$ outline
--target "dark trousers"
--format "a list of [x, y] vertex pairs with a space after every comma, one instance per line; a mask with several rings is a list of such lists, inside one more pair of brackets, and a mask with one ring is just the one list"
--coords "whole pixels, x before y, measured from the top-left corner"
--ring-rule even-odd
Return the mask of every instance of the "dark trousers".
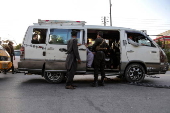
[[11, 66], [12, 72], [14, 72], [14, 68], [13, 61], [13, 55], [11, 56], [12, 68]]
[[13, 59], [14, 56], [12, 55], [10, 55], [10, 58], [12, 63], [12, 67], [7, 70], [7, 72], [11, 70], [12, 68], [12, 73], [14, 73], [14, 70]]
[[105, 70], [104, 72], [105, 64], [105, 56], [104, 52], [100, 51], [96, 52], [96, 53], [94, 57], [94, 82], [97, 82], [98, 80], [98, 75], [100, 69], [101, 75], [101, 80], [103, 83], [105, 76]]
[[67, 71], [67, 77], [66, 86], [72, 85], [73, 84], [73, 80], [77, 67], [77, 63], [76, 59], [75, 59], [72, 64], [70, 69], [68, 70]]

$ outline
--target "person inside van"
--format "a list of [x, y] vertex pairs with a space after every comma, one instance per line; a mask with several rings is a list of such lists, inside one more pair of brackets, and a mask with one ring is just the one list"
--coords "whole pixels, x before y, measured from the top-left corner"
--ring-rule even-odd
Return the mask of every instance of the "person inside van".
[[112, 46], [110, 50], [110, 54], [111, 64], [110, 68], [111, 66], [111, 69], [118, 69], [118, 67], [120, 60], [120, 48], [119, 50], [120, 42], [116, 40], [112, 43]]
[[132, 45], [136, 47], [137, 47], [145, 44], [140, 43], [142, 44], [136, 43], [138, 42], [133, 41], [133, 36], [130, 34], [128, 34], [128, 42]]
[[93, 55], [92, 51], [90, 51], [88, 47], [89, 43], [89, 40], [87, 40], [87, 44], [85, 45], [87, 48], [87, 67], [90, 68], [92, 67], [93, 60], [94, 58], [94, 53]]
[[38, 37], [38, 35], [37, 34], [33, 34], [31, 43], [34, 44], [39, 44]]

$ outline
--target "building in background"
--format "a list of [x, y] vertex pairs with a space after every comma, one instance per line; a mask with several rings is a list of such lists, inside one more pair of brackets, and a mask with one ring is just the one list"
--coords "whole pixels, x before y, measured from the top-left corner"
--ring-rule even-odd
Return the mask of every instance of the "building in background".
[[[169, 30], [167, 31], [166, 31], [157, 35], [160, 35], [155, 38], [157, 39], [152, 39], [156, 42], [161, 41], [162, 45], [163, 48], [165, 44], [166, 46], [170, 47], [170, 30]], [[161, 37], [161, 35], [162, 35], [162, 36]]]

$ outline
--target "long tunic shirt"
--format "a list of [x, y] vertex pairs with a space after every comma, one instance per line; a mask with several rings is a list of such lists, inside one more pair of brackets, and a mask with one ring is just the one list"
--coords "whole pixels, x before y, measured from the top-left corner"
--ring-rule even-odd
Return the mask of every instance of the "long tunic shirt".
[[71, 67], [73, 62], [74, 63], [76, 60], [80, 60], [79, 51], [78, 53], [77, 39], [73, 38], [69, 40], [67, 46], [67, 55], [68, 53], [66, 60], [66, 68], [68, 71]]

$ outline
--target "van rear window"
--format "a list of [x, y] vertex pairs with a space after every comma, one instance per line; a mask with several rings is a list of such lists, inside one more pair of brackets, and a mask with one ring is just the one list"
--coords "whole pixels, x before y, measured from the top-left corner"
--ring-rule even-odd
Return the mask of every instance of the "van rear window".
[[33, 30], [31, 43], [34, 44], [45, 44], [46, 40], [47, 33], [47, 29], [43, 29], [35, 28]]
[[[72, 29], [50, 29], [50, 32], [49, 43], [52, 44], [67, 45], [68, 40], [71, 39], [71, 35]], [[77, 39], [79, 43], [80, 37], [80, 30], [77, 30]]]

